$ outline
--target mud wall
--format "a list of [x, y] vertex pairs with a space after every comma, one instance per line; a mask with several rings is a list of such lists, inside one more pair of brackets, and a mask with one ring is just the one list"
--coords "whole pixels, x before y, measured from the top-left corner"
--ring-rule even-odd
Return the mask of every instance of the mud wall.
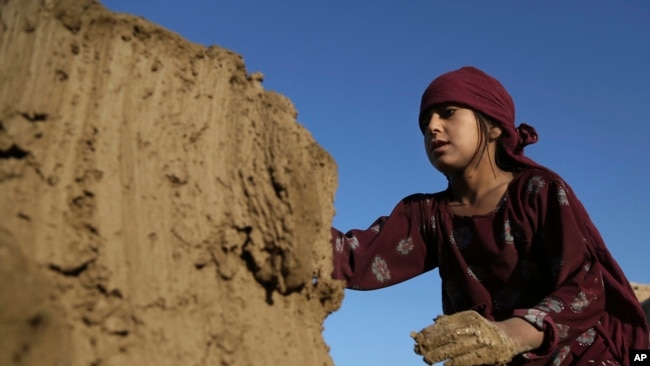
[[96, 2], [84, 0], [0, 0], [0, 257], [0, 365], [332, 365], [321, 332], [325, 317], [340, 306], [343, 294], [342, 285], [329, 279], [331, 271], [329, 235], [336, 178], [335, 163], [296, 121], [296, 110], [284, 96], [263, 90], [261, 74], [248, 75], [241, 57], [225, 49], [195, 45], [175, 34], [139, 18], [113, 14]]
[[637, 297], [641, 303], [645, 312], [648, 323], [650, 326], [650, 285], [644, 284], [635, 283], [631, 283], [633, 289]]

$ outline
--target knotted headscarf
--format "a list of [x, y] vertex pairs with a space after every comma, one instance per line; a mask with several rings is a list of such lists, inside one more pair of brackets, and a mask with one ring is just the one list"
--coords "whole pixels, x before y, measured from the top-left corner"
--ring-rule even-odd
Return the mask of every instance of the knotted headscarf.
[[420, 108], [419, 121], [426, 117], [426, 112], [433, 106], [445, 103], [455, 103], [480, 112], [488, 117], [502, 129], [501, 144], [506, 153], [515, 161], [523, 165], [537, 167], [537, 163], [523, 155], [524, 146], [537, 142], [538, 137], [536, 131], [532, 126], [522, 123], [519, 127], [515, 127], [515, 107], [511, 96], [497, 79], [474, 67], [467, 66], [441, 75], [432, 81], [423, 94]]

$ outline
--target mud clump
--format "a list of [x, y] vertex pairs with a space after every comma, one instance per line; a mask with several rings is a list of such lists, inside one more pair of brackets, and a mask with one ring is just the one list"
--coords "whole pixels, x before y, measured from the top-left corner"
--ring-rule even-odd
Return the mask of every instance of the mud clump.
[[331, 261], [329, 238], [336, 178], [335, 162], [296, 121], [297, 114], [289, 99], [263, 89], [261, 73], [249, 75], [240, 56], [217, 46], [201, 47], [141, 18], [111, 13], [97, 2], [86, 0], [7, 0], [0, 3], [0, 211], [0, 365], [332, 365], [321, 331], [325, 317], [340, 306], [343, 294], [342, 283], [330, 279]]

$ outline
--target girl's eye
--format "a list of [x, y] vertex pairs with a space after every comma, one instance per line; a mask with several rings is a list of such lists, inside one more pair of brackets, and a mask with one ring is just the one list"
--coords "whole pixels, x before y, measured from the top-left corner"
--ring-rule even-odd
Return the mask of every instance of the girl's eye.
[[457, 110], [454, 108], [447, 108], [442, 111], [441, 110], [440, 116], [441, 118], [446, 119], [450, 118], [455, 112]]

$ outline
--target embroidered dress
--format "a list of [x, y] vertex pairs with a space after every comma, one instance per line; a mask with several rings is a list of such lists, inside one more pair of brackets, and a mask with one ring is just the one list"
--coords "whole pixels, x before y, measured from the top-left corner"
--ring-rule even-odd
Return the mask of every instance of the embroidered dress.
[[612, 257], [579, 200], [559, 176], [543, 167], [526, 168], [510, 184], [499, 207], [489, 214], [468, 217], [454, 215], [448, 207], [449, 195], [447, 191], [431, 194], [414, 194], [402, 200], [389, 216], [380, 217], [368, 230], [353, 230], [343, 233], [333, 228], [334, 278], [345, 280], [349, 288], [367, 290], [393, 285], [438, 267], [442, 283], [443, 311], [447, 314], [473, 309], [490, 320], [502, 320], [516, 315], [545, 332], [544, 344], [538, 349], [519, 356], [512, 361], [512, 365], [541, 365], [598, 364], [617, 361], [626, 364], [629, 350], [650, 348], [648, 329], [643, 311], [621, 269]]

